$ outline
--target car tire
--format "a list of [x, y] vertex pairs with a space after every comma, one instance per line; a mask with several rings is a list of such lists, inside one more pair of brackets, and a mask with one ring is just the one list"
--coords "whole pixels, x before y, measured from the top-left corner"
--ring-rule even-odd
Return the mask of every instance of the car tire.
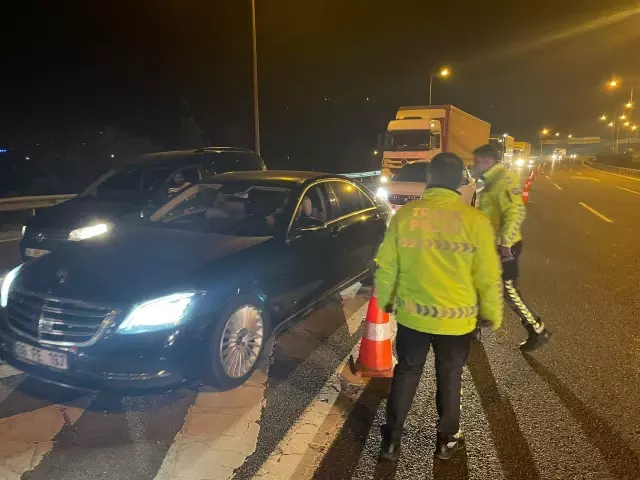
[[[257, 296], [249, 295], [240, 295], [234, 299], [220, 315], [211, 331], [208, 352], [208, 367], [205, 373], [205, 380], [218, 388], [229, 389], [242, 385], [252, 375], [259, 363], [265, 348], [270, 330], [269, 316], [266, 311], [264, 303]], [[258, 336], [262, 336], [258, 345]]]

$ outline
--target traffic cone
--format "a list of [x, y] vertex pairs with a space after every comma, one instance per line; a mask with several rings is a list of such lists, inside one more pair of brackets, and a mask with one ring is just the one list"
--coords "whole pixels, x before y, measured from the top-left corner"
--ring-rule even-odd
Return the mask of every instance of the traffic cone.
[[529, 197], [529, 192], [531, 188], [531, 180], [532, 179], [528, 178], [525, 183], [524, 185], [522, 194], [523, 202], [526, 205], [528, 203]]
[[379, 306], [374, 292], [372, 292], [367, 311], [360, 348], [358, 360], [354, 362], [353, 357], [350, 358], [350, 364], [352, 373], [365, 377], [391, 378], [393, 374], [392, 331], [390, 320], [390, 315], [382, 310]]

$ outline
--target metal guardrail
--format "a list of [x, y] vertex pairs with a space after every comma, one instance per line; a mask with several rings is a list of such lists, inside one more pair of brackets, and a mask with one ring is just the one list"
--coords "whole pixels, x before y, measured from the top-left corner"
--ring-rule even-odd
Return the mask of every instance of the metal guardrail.
[[15, 211], [33, 209], [49, 207], [70, 199], [76, 196], [76, 194], [67, 194], [63, 195], [32, 196], [22, 197], [0, 198], [0, 211]]
[[592, 168], [606, 172], [611, 173], [632, 177], [640, 178], [640, 169], [636, 169], [620, 167], [608, 165], [586, 160], [584, 163]]

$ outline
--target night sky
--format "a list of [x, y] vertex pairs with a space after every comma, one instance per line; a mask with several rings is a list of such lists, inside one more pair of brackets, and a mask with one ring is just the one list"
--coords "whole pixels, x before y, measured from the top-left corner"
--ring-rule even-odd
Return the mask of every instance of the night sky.
[[[344, 171], [373, 167], [380, 161], [370, 154], [398, 106], [428, 102], [428, 76], [441, 64], [453, 67], [452, 79], [434, 82], [434, 103], [451, 103], [491, 123], [494, 130], [535, 142], [539, 128], [545, 126], [575, 135], [607, 135], [597, 116], [622, 105], [628, 96], [629, 81], [615, 94], [602, 90], [602, 83], [614, 73], [623, 80], [640, 79], [640, 8], [636, 2], [583, 0], [520, 2], [507, 1], [437, 2], [421, 0], [257, 0], [258, 37], [264, 158], [269, 165]], [[179, 147], [180, 117], [191, 115], [200, 126], [205, 140], [212, 144], [237, 143], [252, 147], [250, 0], [244, 0], [31, 2], [24, 0], [10, 8], [3, 4], [0, 79], [0, 146], [19, 144], [23, 151], [33, 143], [50, 140], [54, 145], [77, 140], [77, 130], [112, 125], [134, 136], [148, 137], [162, 149]]]

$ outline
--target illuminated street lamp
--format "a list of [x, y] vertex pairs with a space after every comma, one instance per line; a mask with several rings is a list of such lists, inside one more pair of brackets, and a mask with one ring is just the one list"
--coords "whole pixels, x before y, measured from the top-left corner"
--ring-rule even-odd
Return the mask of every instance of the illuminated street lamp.
[[541, 158], [543, 155], [543, 137], [548, 135], [549, 133], [549, 129], [545, 128], [543, 128], [540, 132], [540, 154]]
[[609, 127], [613, 127], [614, 126], [614, 122], [610, 122], [608, 125]]
[[446, 78], [450, 76], [451, 72], [450, 68], [446, 67], [442, 67], [437, 73], [433, 73], [430, 75], [429, 94], [429, 105], [432, 105], [432, 89], [433, 79], [435, 76], [439, 76], [441, 78]]
[[568, 137], [566, 138], [571, 139], [573, 137], [572, 134], [568, 134]]
[[626, 118], [626, 115], [622, 114], [624, 115], [622, 115], [619, 117], [621, 121], [622, 120], [626, 120], [627, 116]]
[[558, 137], [560, 136], [560, 133], [558, 132], [556, 132], [555, 136]]
[[607, 82], [607, 86], [612, 89], [614, 89], [618, 87], [619, 86], [619, 82], [617, 79], [613, 78], [611, 80]]

